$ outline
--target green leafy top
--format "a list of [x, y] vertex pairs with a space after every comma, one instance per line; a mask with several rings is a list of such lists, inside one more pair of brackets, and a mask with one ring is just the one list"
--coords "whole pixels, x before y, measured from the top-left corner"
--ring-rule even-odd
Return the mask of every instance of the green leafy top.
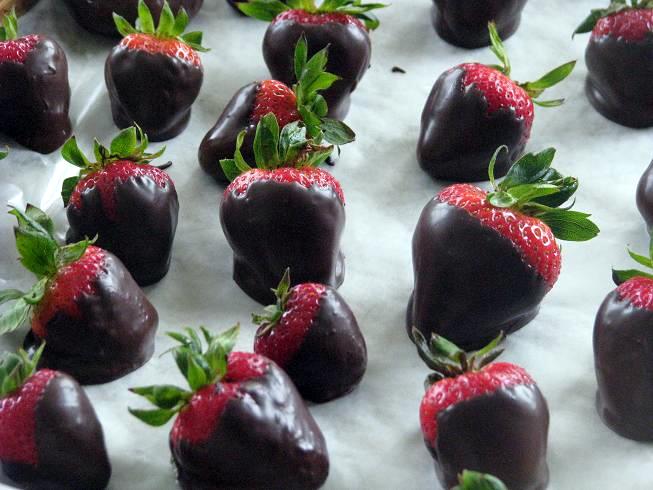
[[[653, 279], [653, 272], [645, 272], [637, 269], [621, 270], [617, 270], [613, 269], [612, 272], [613, 281], [618, 285], [634, 277], [643, 277]], [[648, 256], [638, 254], [627, 248], [627, 252], [634, 261], [648, 269], [653, 269], [653, 234], [649, 244]]]
[[[569, 76], [575, 67], [576, 61], [570, 61], [554, 69], [543, 76], [539, 79], [533, 82], [516, 83], [528, 93], [534, 103], [542, 107], [555, 107], [564, 103], [564, 99], [560, 99], [544, 101], [537, 100], [545, 90], [559, 83]], [[500, 62], [500, 65], [490, 65], [490, 67], [499, 71], [508, 77], [511, 75], [511, 65], [506, 51], [498, 32], [494, 22], [490, 22], [488, 25], [491, 43], [490, 49], [496, 55]]]
[[315, 0], [285, 0], [285, 3], [279, 0], [246, 0], [237, 4], [239, 9], [245, 14], [251, 17], [261, 20], [270, 22], [283, 12], [289, 10], [303, 10], [307, 12], [316, 14], [333, 13], [339, 13], [349, 15], [362, 21], [365, 26], [368, 30], [373, 30], [379, 27], [380, 23], [378, 18], [370, 11], [387, 7], [387, 4], [377, 3], [365, 3], [361, 0], [323, 0], [319, 6], [317, 6]]
[[203, 349], [202, 340], [195, 330], [188, 328], [184, 329], [186, 334], [171, 332], [166, 334], [181, 344], [171, 350], [179, 369], [186, 379], [191, 391], [174, 386], [168, 385], [149, 386], [129, 389], [130, 391], [145, 398], [158, 408], [146, 410], [128, 408], [130, 413], [149, 425], [154, 426], [162, 426], [187, 405], [194, 393], [205, 387], [218, 382], [227, 374], [228, 356], [235, 346], [239, 331], [239, 324], [217, 335], [213, 335], [205, 327], [199, 327], [207, 347]]
[[21, 349], [16, 353], [6, 353], [0, 360], [0, 399], [1, 399], [11, 394], [22, 386], [35, 372], [45, 346], [45, 342], [43, 342], [31, 357], [27, 352]]
[[642, 9], [653, 8], [653, 0], [630, 0], [630, 6], [627, 0], [611, 0], [611, 1], [607, 8], [599, 9], [593, 9], [587, 18], [577, 27], [572, 36], [577, 34], [581, 34], [591, 32], [594, 28], [599, 19], [629, 9]]
[[63, 246], [58, 243], [54, 235], [54, 225], [50, 217], [37, 207], [28, 204], [24, 213], [13, 206], [9, 213], [17, 218], [18, 224], [14, 229], [17, 248], [20, 256], [20, 261], [25, 267], [36, 275], [38, 282], [27, 292], [14, 289], [0, 291], [0, 305], [14, 300], [14, 304], [0, 315], [0, 335], [15, 330], [24, 324], [31, 316], [33, 309], [42, 299], [49, 280], [54, 277], [60, 268], [81, 258], [87, 248], [93, 241], [87, 239], [77, 243]]
[[81, 169], [78, 175], [65, 179], [62, 188], [62, 198], [65, 206], [67, 206], [71, 195], [78, 182], [84, 177], [105, 167], [111, 163], [123, 160], [128, 160], [138, 164], [147, 164], [159, 157], [165, 152], [165, 146], [154, 154], [146, 152], [149, 142], [147, 136], [140, 127], [134, 126], [122, 130], [111, 142], [109, 148], [102, 145], [98, 140], [94, 138], [94, 154], [95, 162], [91, 162], [79, 148], [75, 136], [71, 137], [64, 145], [61, 151], [62, 157], [68, 162]]
[[190, 20], [188, 15], [184, 8], [181, 8], [175, 17], [167, 1], [165, 1], [161, 12], [158, 26], [155, 27], [153, 17], [149, 8], [143, 0], [139, 0], [138, 9], [138, 18], [136, 22], [136, 26], [132, 26], [125, 18], [113, 12], [113, 18], [117, 29], [122, 36], [139, 33], [152, 35], [158, 38], [165, 39], [175, 39], [189, 46], [196, 51], [205, 52], [210, 50], [202, 46], [203, 32], [184, 32]]
[[465, 470], [459, 477], [459, 484], [451, 490], [508, 490], [504, 483], [497, 478], [491, 475]]
[[276, 327], [284, 312], [290, 295], [290, 269], [287, 268], [277, 288], [272, 290], [276, 298], [276, 304], [265, 307], [262, 313], [258, 314], [252, 314], [252, 322], [260, 326], [256, 336], [263, 336]]
[[0, 149], [0, 160], [1, 160], [5, 159], [8, 155], [9, 154], [9, 150], [8, 147], [5, 151], [1, 151]]
[[16, 39], [18, 36], [18, 22], [15, 10], [15, 8], [12, 8], [11, 11], [4, 15], [0, 29], [0, 41], [6, 41]]
[[578, 180], [574, 177], [566, 177], [551, 167], [556, 151], [553, 147], [536, 154], [528, 153], [520, 158], [509, 170], [502, 182], [497, 184], [494, 177], [494, 169], [497, 157], [501, 151], [508, 149], [505, 145], [497, 149], [491, 160], [489, 167], [489, 178], [493, 189], [487, 197], [488, 202], [495, 207], [516, 209], [523, 213], [537, 218], [547, 224], [558, 239], [570, 241], [587, 241], [598, 235], [600, 229], [589, 219], [590, 214], [570, 210], [574, 203], [567, 207], [559, 208], [571, 198], [578, 188]]

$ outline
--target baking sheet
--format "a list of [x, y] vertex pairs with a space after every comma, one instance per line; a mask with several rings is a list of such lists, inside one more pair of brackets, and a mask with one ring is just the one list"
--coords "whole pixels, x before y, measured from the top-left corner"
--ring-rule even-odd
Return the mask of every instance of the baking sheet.
[[[395, 0], [393, 7], [378, 13], [383, 25], [373, 35], [373, 65], [354, 96], [348, 123], [358, 132], [358, 142], [345, 148], [333, 172], [342, 184], [347, 200], [343, 247], [347, 257], [347, 275], [341, 291], [355, 313], [369, 345], [369, 368], [360, 388], [347, 398], [310, 408], [327, 438], [332, 467], [325, 489], [439, 489], [419, 428], [418, 411], [426, 371], [404, 332], [404, 313], [412, 283], [411, 236], [422, 207], [440, 188], [417, 167], [415, 152], [421, 110], [434, 81], [445, 69], [465, 61], [495, 62], [489, 50], [466, 51], [447, 45], [436, 36], [430, 24], [429, 0]], [[570, 37], [575, 26], [602, 1], [531, 0], [525, 9], [522, 27], [507, 43], [516, 79], [534, 79], [570, 58], [580, 60], [575, 73], [549, 95], [569, 98], [559, 109], [538, 109], [529, 150], [557, 146], [556, 167], [581, 179], [576, 208], [592, 212], [603, 233], [591, 243], [563, 243], [563, 272], [553, 291], [545, 298], [538, 318], [507, 341], [504, 360], [523, 365], [538, 382], [549, 403], [551, 419], [549, 458], [552, 490], [653, 488], [653, 445], [623, 440], [603, 426], [594, 409], [595, 384], [591, 342], [594, 317], [602, 298], [611, 290], [610, 267], [629, 265], [624, 245], [646, 251], [647, 236], [634, 199], [635, 186], [652, 155], [652, 131], [625, 129], [604, 119], [592, 109], [582, 93], [586, 69], [582, 59], [588, 36]], [[127, 387], [182, 381], [170, 356], [158, 356], [172, 345], [162, 332], [188, 325], [224, 329], [240, 320], [243, 328], [237, 348], [251, 350], [254, 330], [248, 315], [260, 308], [231, 281], [231, 252], [219, 225], [218, 208], [222, 190], [199, 169], [196, 156], [200, 141], [232, 95], [241, 85], [268, 77], [259, 47], [267, 24], [238, 17], [222, 0], [208, 0], [191, 27], [205, 31], [205, 45], [213, 49], [203, 57], [206, 78], [187, 131], [167, 144], [166, 157], [175, 163], [169, 170], [178, 190], [181, 209], [171, 269], [165, 280], [145, 290], [161, 316], [156, 356], [143, 369], [108, 385], [86, 388], [102, 423], [113, 468], [110, 489], [177, 489], [167, 446], [168, 430], [148, 428], [127, 413], [127, 406], [145, 406], [141, 399], [127, 392]], [[102, 66], [113, 42], [90, 34], [76, 25], [61, 0], [44, 0], [22, 20], [22, 33], [43, 32], [59, 40], [68, 55], [72, 93], [71, 118], [82, 148], [90, 149], [94, 135], [107, 142], [117, 131], [112, 122]], [[0, 201], [22, 206], [29, 201], [53, 213], [62, 234], [67, 226], [59, 196], [62, 180], [76, 171], [56, 154], [44, 156], [13, 146], [11, 156], [0, 164]], [[0, 213], [0, 288], [30, 286], [32, 278], [16, 261], [11, 216]], [[0, 350], [18, 348], [25, 333], [21, 331], [0, 339]], [[390, 72], [395, 64], [406, 70], [406, 74]]]

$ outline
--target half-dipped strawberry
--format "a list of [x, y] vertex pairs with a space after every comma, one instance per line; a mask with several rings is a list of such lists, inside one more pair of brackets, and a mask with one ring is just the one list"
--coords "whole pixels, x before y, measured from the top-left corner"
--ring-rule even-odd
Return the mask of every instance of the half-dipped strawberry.
[[237, 326], [216, 336], [201, 328], [207, 346], [204, 351], [199, 335], [191, 329], [186, 329], [187, 335], [172, 333], [168, 334], [183, 345], [172, 350], [176, 362], [189, 385], [190, 391], [173, 386], [154, 386], [131, 389], [158, 407], [154, 410], [129, 410], [132, 414], [149, 425], [161, 426], [177, 414], [169, 440], [181, 487], [188, 490], [221, 488], [240, 489], [318, 489], [327, 478], [329, 467], [328, 453], [323, 435], [289, 378], [275, 363], [260, 355], [233, 351], [238, 331]]
[[589, 240], [598, 234], [598, 228], [588, 218], [587, 214], [560, 207], [576, 192], [578, 185], [576, 178], [563, 176], [551, 166], [556, 150], [548, 149], [538, 154], [527, 154], [514, 165], [500, 184], [495, 183], [493, 173], [496, 155], [491, 159], [489, 176], [494, 188], [490, 193], [469, 184], [457, 184], [445, 188], [427, 204], [420, 217], [413, 238], [414, 290], [408, 305], [407, 326], [409, 334], [414, 326], [428, 338], [434, 331], [467, 349], [480, 348], [501, 332], [511, 333], [524, 326], [536, 316], [541, 301], [558, 279], [561, 266], [561, 254], [556, 239], [576, 241]]
[[459, 476], [458, 485], [452, 488], [452, 490], [508, 490], [504, 483], [497, 478], [491, 475], [465, 470]]
[[111, 474], [111, 469], [105, 446], [103, 431], [88, 397], [76, 381], [65, 374], [47, 369], [35, 370], [44, 347], [42, 344], [31, 359], [22, 349], [16, 354], [6, 354], [0, 363], [0, 456], [3, 472], [23, 488], [36, 489], [76, 489], [99, 490], [106, 488]]
[[175, 17], [167, 3], [163, 7], [160, 20], [156, 29], [149, 9], [144, 1], [140, 0], [138, 30], [119, 15], [114, 15], [116, 25], [124, 39], [112, 50], [105, 63], [105, 78], [110, 98], [114, 122], [121, 129], [135, 124], [140, 126], [152, 141], [163, 141], [179, 135], [186, 127], [190, 119], [191, 107], [198, 95], [203, 81], [203, 67], [198, 51], [207, 51], [201, 46], [202, 34], [198, 32], [183, 33], [189, 21], [188, 16], [183, 8]]
[[434, 334], [428, 342], [416, 328], [412, 333], [420, 356], [434, 372], [426, 380], [426, 391], [419, 409], [421, 427], [425, 443], [434, 460], [437, 475], [444, 488], [450, 488], [459, 482], [458, 475], [465, 469], [492, 474], [501, 479], [510, 490], [545, 490], [549, 475], [546, 459], [549, 421], [549, 413], [546, 401], [530, 375], [521, 367], [507, 363], [491, 363], [503, 352], [497, 348], [502, 339], [501, 335], [477, 352], [467, 353], [444, 338]]
[[296, 79], [293, 60], [295, 44], [303, 34], [306, 38], [312, 54], [328, 46], [330, 55], [326, 70], [339, 76], [339, 80], [323, 93], [329, 108], [329, 115], [336, 119], [343, 120], [349, 111], [351, 94], [355, 89], [370, 65], [371, 53], [371, 42], [368, 31], [378, 27], [379, 22], [370, 11], [386, 6], [379, 3], [364, 4], [359, 0], [324, 0], [318, 7], [314, 0], [290, 0], [285, 3], [262, 0], [251, 0], [237, 4], [241, 11], [250, 16], [270, 23], [263, 40], [263, 56], [273, 78], [290, 86]]
[[330, 155], [333, 148], [316, 145], [314, 141], [306, 138], [306, 128], [295, 121], [280, 130], [274, 114], [268, 114], [259, 121], [253, 145], [257, 168], [252, 169], [245, 161], [240, 151], [246, 132], [240, 132], [234, 160], [221, 160], [224, 172], [232, 181], [224, 193], [220, 208], [221, 225], [234, 254], [234, 280], [250, 297], [265, 305], [276, 301], [271, 289], [275, 287], [287, 268], [292, 269], [294, 285], [311, 282], [338, 287], [344, 279], [344, 258], [340, 248], [340, 240], [345, 221], [344, 196], [340, 185], [332, 175], [316, 167]]
[[567, 77], [575, 67], [575, 62], [569, 62], [555, 69], [536, 82], [518, 83], [510, 78], [511, 67], [495, 25], [490, 23], [489, 30], [492, 41], [491, 49], [501, 61], [502, 66], [490, 66], [477, 63], [466, 63], [455, 67], [442, 74], [435, 84], [424, 107], [421, 120], [421, 129], [417, 151], [417, 159], [423, 170], [433, 178], [461, 182], [478, 181], [487, 179], [487, 163], [498, 146], [506, 145], [509, 151], [499, 156], [495, 173], [497, 177], [504, 176], [508, 169], [522, 154], [530, 136], [534, 117], [534, 103], [546, 107], [559, 106], [564, 100], [542, 101], [537, 100], [544, 90], [558, 83]]
[[67, 234], [67, 242], [76, 242], [88, 237], [97, 237], [96, 245], [115, 254], [124, 264], [138, 284], [142, 286], [153, 284], [166, 275], [170, 265], [172, 246], [177, 225], [179, 207], [177, 194], [172, 180], [165, 171], [150, 165], [151, 161], [159, 157], [164, 150], [152, 154], [146, 153], [148, 139], [139, 128], [132, 127], [122, 131], [107, 149], [95, 139], [94, 152], [97, 162], [90, 162], [78, 147], [74, 137], [67, 142], [62, 151], [64, 159], [81, 169], [78, 175], [64, 181], [62, 195], [70, 227]]
[[18, 24], [14, 11], [4, 16], [0, 30], [0, 115], [0, 131], [27, 148], [42, 153], [49, 153], [60, 147], [71, 134], [71, 126], [69, 115], [70, 89], [68, 79], [68, 68], [66, 56], [62, 48], [54, 40], [40, 34], [18, 37]]
[[304, 399], [318, 403], [327, 402], [351, 392], [361, 381], [367, 367], [367, 351], [365, 341], [352, 311], [339, 293], [331, 287], [314, 283], [299, 284], [290, 289], [290, 271], [286, 271], [279, 285], [274, 291], [277, 298], [276, 304], [266, 307], [264, 312], [253, 316], [253, 321], [259, 325], [253, 351], [274, 361], [288, 374]]
[[199, 162], [204, 171], [223, 184], [229, 182], [220, 165], [220, 160], [232, 157], [238, 135], [242, 130], [246, 131], [242, 149], [243, 157], [247, 160], [254, 159], [253, 143], [257, 123], [264, 116], [272, 112], [276, 117], [280, 127], [299, 120], [307, 129], [308, 135], [318, 142], [323, 141], [336, 145], [341, 145], [353, 141], [355, 135], [345, 124], [340, 121], [326, 117], [328, 110], [325, 100], [319, 93], [332, 85], [339, 78], [325, 71], [328, 57], [326, 48], [318, 52], [311, 59], [307, 58], [308, 49], [306, 41], [302, 36], [295, 47], [295, 69], [298, 82], [291, 88], [281, 82], [274, 80], [267, 80], [251, 83], [241, 88], [233, 97], [224, 110], [216, 123], [205, 136], [199, 148]]
[[112, 253], [91, 245], [88, 239], [65, 246], [59, 245], [54, 236], [54, 226], [50, 218], [37, 208], [28, 205], [25, 213], [13, 208], [10, 213], [19, 220], [15, 231], [17, 248], [23, 265], [37, 276], [38, 281], [30, 291], [6, 290], [0, 296], [3, 302], [14, 301], [13, 305], [0, 315], [0, 334], [16, 330], [28, 321], [32, 325], [25, 341], [26, 348], [34, 348], [46, 340], [47, 347], [40, 361], [40, 366], [66, 372], [83, 384], [105, 383], [121, 377], [137, 369], [150, 359], [154, 350], [154, 339], [158, 318], [157, 313], [121, 262]]
[[653, 90], [650, 81], [653, 76], [653, 67], [649, 61], [653, 55], [653, 0], [631, 0], [630, 5], [625, 1], [614, 0], [604, 9], [595, 9], [576, 30], [574, 34], [592, 32], [585, 56], [588, 72], [586, 83], [586, 94], [593, 107], [605, 117], [619, 124], [630, 127], [653, 127]]

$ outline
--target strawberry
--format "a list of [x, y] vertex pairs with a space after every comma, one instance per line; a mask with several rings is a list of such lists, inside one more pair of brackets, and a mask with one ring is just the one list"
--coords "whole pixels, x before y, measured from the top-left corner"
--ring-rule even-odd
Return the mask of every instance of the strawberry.
[[271, 290], [288, 267], [292, 270], [295, 284], [311, 282], [338, 287], [344, 279], [344, 259], [339, 245], [345, 219], [344, 196], [340, 185], [332, 175], [316, 167], [332, 154], [333, 146], [321, 146], [313, 139], [307, 139], [307, 128], [297, 122], [291, 123], [280, 130], [275, 116], [271, 113], [262, 118], [257, 125], [253, 146], [257, 168], [252, 169], [246, 162], [240, 150], [247, 132], [243, 130], [238, 136], [234, 159], [220, 161], [226, 176], [232, 181], [224, 193], [220, 208], [221, 224], [226, 237], [234, 252], [234, 280], [250, 297], [263, 304], [274, 303], [275, 297]]
[[135, 388], [130, 391], [144, 397], [158, 408], [153, 410], [129, 409], [132, 414], [151, 426], [161, 426], [176, 415], [169, 439], [170, 446], [181, 486], [186, 489], [215, 488], [318, 489], [328, 476], [329, 462], [324, 437], [289, 378], [274, 362], [260, 355], [240, 352], [232, 352], [239, 330], [237, 326], [215, 336], [201, 326], [201, 331], [207, 346], [203, 351], [201, 338], [194, 330], [186, 329], [187, 335], [172, 333], [168, 334], [182, 345], [172, 350], [176, 363], [189, 383], [190, 391], [170, 385]]
[[507, 488], [502, 481], [491, 475], [465, 470], [459, 476], [458, 485], [451, 489], [453, 490], [507, 490]]
[[115, 23], [123, 39], [111, 52], [105, 63], [105, 78], [110, 97], [114, 122], [121, 129], [137, 124], [143, 128], [152, 141], [163, 141], [179, 135], [187, 126], [191, 112], [191, 107], [198, 95], [203, 81], [203, 68], [198, 52], [208, 50], [201, 46], [202, 32], [183, 33], [190, 19], [182, 7], [176, 17], [165, 1], [158, 25], [155, 30], [153, 17], [144, 0], [139, 0], [139, 20], [137, 29], [121, 16], [114, 14]]
[[3, 472], [23, 488], [46, 489], [80, 488], [96, 490], [105, 489], [112, 473], [105, 446], [103, 431], [88, 397], [76, 381], [65, 374], [47, 369], [35, 370], [45, 345], [41, 345], [30, 359], [26, 352], [19, 350], [17, 354], [5, 354], [0, 363], [0, 458]]
[[643, 173], [638, 183], [636, 194], [636, 200], [638, 209], [644, 220], [649, 231], [653, 230], [653, 161]]
[[413, 328], [412, 335], [420, 356], [433, 372], [426, 380], [426, 392], [420, 406], [420, 423], [426, 446], [433, 457], [438, 477], [445, 488], [450, 488], [459, 482], [458, 476], [465, 468], [493, 474], [502, 479], [510, 490], [544, 490], [548, 481], [548, 470], [546, 458], [549, 417], [547, 403], [530, 375], [521, 367], [508, 363], [492, 363], [503, 352], [498, 347], [503, 338], [502, 334], [477, 352], [467, 353], [441, 336], [433, 334], [428, 342], [419, 330]]
[[325, 141], [337, 145], [346, 144], [354, 140], [355, 135], [351, 129], [340, 121], [326, 117], [328, 109], [324, 99], [320, 94], [321, 90], [328, 89], [339, 77], [325, 71], [329, 54], [326, 48], [307, 59], [308, 47], [305, 37], [301, 37], [295, 47], [295, 69], [298, 82], [291, 87], [276, 80], [266, 80], [249, 84], [241, 88], [234, 96], [224, 110], [216, 123], [205, 136], [200, 146], [198, 157], [202, 168], [220, 183], [229, 183], [218, 162], [232, 156], [238, 134], [245, 129], [246, 133], [242, 149], [243, 156], [247, 159], [253, 159], [253, 141], [257, 123], [266, 115], [270, 113], [274, 114], [281, 129], [292, 122], [299, 122], [307, 128], [307, 133], [316, 141]]
[[590, 102], [597, 111], [605, 117], [621, 125], [638, 128], [653, 126], [653, 91], [649, 82], [653, 74], [653, 69], [648, 61], [653, 54], [653, 0], [631, 0], [630, 5], [624, 0], [613, 0], [605, 9], [594, 9], [576, 30], [574, 34], [592, 32], [585, 55], [588, 72], [586, 83], [586, 94]]
[[314, 283], [303, 283], [290, 288], [290, 272], [288, 269], [274, 292], [277, 298], [276, 304], [266, 307], [263, 313], [253, 316], [253, 322], [259, 325], [253, 351], [274, 361], [288, 374], [304, 399], [318, 403], [326, 402], [345, 395], [353, 390], [360, 382], [365, 372], [367, 363], [367, 351], [365, 341], [351, 310], [340, 294], [331, 287]]
[[161, 156], [165, 148], [154, 154], [146, 153], [149, 138], [138, 128], [132, 127], [122, 131], [106, 149], [95, 139], [94, 152], [97, 162], [92, 162], [81, 152], [74, 137], [67, 142], [62, 151], [63, 159], [80, 168], [79, 175], [64, 180], [62, 196], [70, 227], [67, 236], [69, 242], [79, 241], [86, 237], [97, 236], [96, 245], [113, 253], [121, 260], [139, 285], [144, 286], [155, 283], [165, 276], [170, 266], [172, 246], [177, 224], [179, 205], [174, 183], [165, 171], [150, 165], [151, 161]]
[[273, 78], [290, 86], [297, 76], [293, 67], [293, 49], [300, 36], [306, 36], [312, 54], [328, 46], [331, 55], [327, 67], [328, 71], [337, 75], [340, 79], [322, 93], [329, 107], [329, 116], [339, 120], [344, 119], [349, 111], [351, 94], [355, 89], [369, 67], [371, 58], [371, 42], [368, 31], [379, 27], [379, 21], [370, 11], [386, 6], [379, 3], [363, 3], [359, 0], [323, 0], [318, 7], [314, 0], [289, 0], [285, 2], [262, 0], [251, 0], [238, 3], [238, 8], [247, 15], [270, 23], [263, 42], [263, 52], [264, 58]]
[[68, 79], [68, 68], [66, 56], [62, 49], [54, 40], [40, 34], [18, 37], [18, 23], [14, 10], [3, 17], [0, 29], [0, 112], [3, 116], [0, 120], [0, 132], [12, 138], [21, 145], [40, 153], [49, 153], [60, 147], [71, 134], [71, 126], [69, 115], [70, 89]]
[[436, 82], [423, 109], [417, 156], [420, 165], [432, 178], [462, 182], [485, 180], [487, 163], [498, 146], [506, 145], [510, 150], [500, 156], [495, 172], [497, 177], [505, 175], [508, 169], [522, 154], [530, 135], [534, 117], [533, 103], [548, 108], [562, 104], [564, 100], [542, 101], [537, 100], [544, 90], [564, 80], [573, 70], [576, 61], [567, 63], [553, 70], [535, 82], [517, 83], [510, 78], [511, 66], [495, 25], [490, 22], [489, 31], [492, 42], [491, 49], [501, 61], [501, 66], [488, 66], [477, 63], [467, 63], [459, 65], [443, 73]]
[[64, 371], [83, 384], [95, 384], [108, 382], [130, 373], [148, 361], [154, 350], [154, 337], [158, 320], [157, 313], [120, 261], [111, 253], [95, 246], [87, 239], [63, 246], [56, 242], [53, 221], [38, 208], [28, 205], [24, 213], [14, 208], [9, 212], [19, 220], [15, 230], [16, 242], [22, 264], [37, 276], [38, 281], [28, 293], [13, 289], [0, 292], [0, 303], [14, 301], [13, 305], [0, 315], [0, 334], [14, 331], [29, 321], [31, 328], [24, 345], [34, 348], [47, 340], [48, 346], [40, 360], [41, 367]]
[[407, 328], [409, 333], [415, 326], [425, 337], [435, 332], [466, 348], [478, 348], [502, 332], [511, 333], [524, 326], [536, 316], [541, 301], [557, 280], [561, 266], [561, 255], [556, 239], [575, 241], [589, 240], [598, 234], [598, 229], [587, 214], [560, 207], [571, 198], [578, 188], [578, 181], [572, 177], [565, 177], [551, 166], [556, 150], [551, 148], [537, 154], [527, 154], [512, 166], [502, 183], [495, 183], [494, 172], [498, 153], [507, 150], [503, 147], [496, 151], [490, 162], [489, 175], [493, 190], [489, 193], [469, 184], [456, 184], [445, 188], [424, 208], [416, 228], [413, 240], [413, 254], [415, 285], [408, 307]]

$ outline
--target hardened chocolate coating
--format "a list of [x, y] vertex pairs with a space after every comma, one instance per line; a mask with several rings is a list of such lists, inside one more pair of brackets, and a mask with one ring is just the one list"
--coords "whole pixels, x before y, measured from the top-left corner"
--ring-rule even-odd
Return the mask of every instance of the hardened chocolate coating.
[[636, 196], [637, 207], [645, 222], [647, 227], [649, 230], [653, 229], [653, 161], [647, 168], [640, 179], [637, 187]]

